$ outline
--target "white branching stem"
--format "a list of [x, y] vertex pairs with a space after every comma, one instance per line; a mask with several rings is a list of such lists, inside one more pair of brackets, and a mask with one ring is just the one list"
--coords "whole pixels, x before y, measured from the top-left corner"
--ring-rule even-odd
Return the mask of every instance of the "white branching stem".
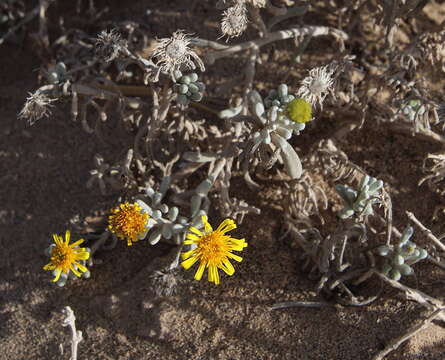
[[381, 360], [392, 351], [397, 349], [401, 344], [408, 340], [413, 336], [424, 329], [429, 326], [432, 321], [437, 318], [439, 314], [443, 311], [443, 309], [439, 309], [435, 311], [421, 322], [409, 328], [407, 332], [399, 337], [393, 340], [381, 351], [373, 357], [373, 360]]
[[293, 307], [316, 308], [329, 307], [334, 307], [335, 305], [334, 304], [322, 301], [317, 301], [313, 302], [309, 301], [290, 301], [288, 302], [282, 302], [273, 304], [270, 309], [274, 310]]
[[218, 59], [232, 55], [238, 52], [254, 48], [259, 48], [272, 42], [303, 36], [310, 36], [314, 37], [326, 35], [332, 35], [342, 41], [348, 40], [348, 35], [342, 31], [334, 28], [323, 26], [306, 26], [302, 27], [297, 27], [286, 30], [282, 30], [270, 33], [266, 37], [251, 41], [246, 42], [232, 46], [226, 49], [219, 51], [210, 52], [205, 56], [208, 63], [212, 64]]
[[[409, 287], [400, 283], [400, 282], [390, 279], [386, 276], [378, 271], [374, 270], [374, 274], [375, 274], [379, 277], [385, 282], [395, 288], [404, 292], [405, 296], [407, 300], [415, 301], [427, 309], [433, 311], [440, 309], [444, 309], [445, 305], [443, 302], [420, 291]], [[442, 311], [436, 316], [445, 322], [445, 315]]]
[[0, 45], [1, 45], [11, 36], [18, 30], [27, 23], [33, 20], [39, 13], [39, 6], [37, 6], [31, 11], [19, 22], [15, 25], [9, 28], [7, 32], [0, 39]]
[[415, 136], [428, 141], [437, 142], [441, 144], [445, 144], [445, 136], [443, 136], [431, 130], [422, 127], [417, 131], [413, 131], [412, 126], [413, 125], [407, 124], [391, 124], [391, 126], [394, 130], [398, 131]]
[[69, 325], [71, 332], [71, 355], [70, 360], [77, 360], [77, 349], [78, 345], [82, 340], [82, 331], [78, 330], [76, 330], [75, 319], [76, 321], [73, 310], [68, 306], [66, 306], [62, 311], [63, 313], [66, 317], [61, 325], [65, 327]]
[[443, 251], [445, 252], [445, 245], [435, 236], [434, 236], [432, 232], [427, 228], [416, 218], [414, 214], [408, 211], [407, 210], [406, 214], [411, 221], [420, 229], [425, 236], [429, 239]]
[[39, 34], [41, 42], [42, 42], [47, 49], [50, 45], [48, 31], [47, 20], [46, 13], [48, 8], [52, 1], [53, 0], [40, 0], [39, 9]]

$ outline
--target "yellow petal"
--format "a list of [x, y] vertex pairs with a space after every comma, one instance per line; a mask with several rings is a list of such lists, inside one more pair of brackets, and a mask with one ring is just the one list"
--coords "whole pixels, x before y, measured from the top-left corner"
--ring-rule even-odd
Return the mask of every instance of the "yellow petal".
[[60, 244], [60, 240], [58, 235], [57, 234], [53, 234], [53, 238], [55, 243], [57, 244], [55, 245], [59, 245]]
[[79, 260], [85, 260], [89, 259], [90, 255], [90, 253], [86, 251], [81, 251], [83, 252], [76, 253], [76, 259]]
[[194, 234], [190, 233], [188, 233], [186, 237], [188, 241], [189, 240], [199, 240], [200, 238], [200, 237]]
[[205, 263], [200, 263], [200, 264], [196, 273], [195, 274], [194, 279], [197, 280], [201, 280], [202, 277], [205, 269], [206, 265]]
[[236, 261], [241, 262], [243, 258], [237, 255], [230, 253], [229, 254], [228, 252], [227, 257], [234, 259]]
[[212, 232], [213, 230], [212, 226], [209, 223], [206, 216], [202, 216], [202, 222], [204, 226], [204, 229], [207, 234]]
[[194, 250], [190, 250], [190, 251], [185, 252], [181, 254], [181, 258], [184, 260], [185, 260], [191, 256], [192, 256], [192, 255], [194, 252]]
[[196, 234], [197, 235], [201, 236], [203, 235], [201, 231], [196, 228], [197, 227], [190, 226], [189, 230]]
[[246, 241], [244, 240], [246, 239], [236, 239], [232, 238], [230, 239], [234, 244], [241, 245], [244, 247], [248, 246], [247, 245]]
[[53, 282], [57, 282], [59, 279], [62, 271], [59, 267], [57, 270], [56, 268], [56, 273], [55, 278], [51, 281]]
[[77, 270], [75, 269], [73, 264], [70, 265], [70, 269], [76, 276], [80, 277], [81, 275], [81, 273]]
[[185, 270], [188, 270], [198, 259], [195, 255], [194, 257], [190, 257], [190, 258], [182, 262], [181, 264]]
[[70, 245], [73, 249], [74, 247], [79, 245], [84, 242], [84, 239], [81, 239], [77, 241]]
[[231, 244], [229, 248], [232, 250], [238, 251], [242, 251], [245, 246], [246, 248], [248, 244], [246, 243], [244, 239], [235, 239], [231, 238], [230, 240]]
[[226, 259], [224, 260], [223, 261], [223, 266], [221, 266], [221, 268], [224, 272], [230, 276], [234, 274], [235, 270], [233, 266], [230, 262], [230, 261]]
[[221, 223], [217, 229], [217, 231], [223, 233], [223, 234], [237, 228], [237, 226], [234, 221], [230, 219], [226, 219]]
[[214, 265], [210, 265], [209, 272], [213, 273], [212, 274], [212, 279], [211, 281], [217, 285], [220, 283], [219, 275], [217, 267]]
[[213, 267], [211, 266], [209, 266], [208, 273], [208, 281], [210, 282], [214, 282], [214, 280]]
[[68, 244], [69, 244], [70, 238], [70, 232], [68, 229], [65, 234], [65, 243]]
[[186, 245], [190, 245], [195, 243], [195, 241], [193, 240], [187, 240], [183, 241], [183, 244]]
[[54, 270], [56, 266], [52, 263], [50, 263], [46, 264], [43, 268], [45, 270]]
[[85, 272], [89, 270], [86, 268], [86, 267], [81, 264], [77, 262], [75, 264], [81, 272]]

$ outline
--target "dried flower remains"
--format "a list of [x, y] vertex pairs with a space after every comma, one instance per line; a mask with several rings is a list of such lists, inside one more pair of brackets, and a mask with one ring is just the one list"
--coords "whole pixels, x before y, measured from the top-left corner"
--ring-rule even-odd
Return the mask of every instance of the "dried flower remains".
[[334, 80], [332, 76], [334, 71], [328, 69], [328, 66], [324, 66], [322, 67], [318, 67], [310, 70], [309, 75], [302, 80], [302, 84], [297, 93], [297, 95], [307, 100], [314, 106], [318, 103], [321, 109], [323, 107], [323, 103], [328, 93], [332, 93], [333, 89]]
[[205, 71], [205, 65], [199, 57], [189, 46], [193, 39], [182, 31], [178, 31], [174, 32], [170, 38], [164, 38], [158, 40], [152, 55], [152, 57], [156, 59], [156, 65], [160, 67], [160, 71], [171, 76], [174, 80], [174, 71], [179, 70], [183, 67], [187, 69], [196, 69], [197, 66], [201, 71]]

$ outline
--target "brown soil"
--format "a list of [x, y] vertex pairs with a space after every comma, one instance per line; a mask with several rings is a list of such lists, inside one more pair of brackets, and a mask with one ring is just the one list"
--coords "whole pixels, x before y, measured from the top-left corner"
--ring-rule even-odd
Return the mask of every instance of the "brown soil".
[[[282, 217], [266, 188], [259, 197], [243, 187], [244, 198], [263, 209], [261, 215], [248, 217], [236, 234], [247, 239], [250, 244], [235, 275], [216, 287], [207, 282], [194, 282], [191, 273], [182, 272], [178, 275], [182, 280], [175, 295], [167, 297], [156, 296], [150, 287], [149, 274], [168, 258], [169, 248], [165, 246], [150, 247], [145, 241], [128, 249], [122, 242], [111, 252], [98, 254], [103, 263], [94, 266], [91, 280], [73, 282], [64, 288], [53, 287], [42, 267], [47, 261], [42, 252], [48, 245], [52, 233], [62, 233], [76, 217], [81, 219], [114, 205], [119, 194], [104, 197], [96, 190], [86, 190], [86, 185], [94, 154], [99, 153], [112, 163], [124, 153], [130, 140], [125, 134], [107, 144], [85, 134], [77, 123], [71, 121], [68, 106], [57, 106], [52, 117], [29, 127], [16, 117], [28, 93], [37, 88], [36, 75], [40, 62], [27, 41], [23, 46], [6, 44], [0, 47], [0, 110], [2, 122], [0, 146], [0, 254], [0, 359], [69, 359], [68, 330], [61, 326], [60, 310], [68, 304], [75, 311], [78, 328], [83, 331], [84, 338], [79, 347], [79, 359], [236, 359], [367, 360], [425, 314], [421, 306], [398, 299], [395, 291], [386, 288], [380, 299], [368, 307], [270, 310], [274, 302], [315, 299], [314, 284], [299, 270], [298, 253], [278, 240]], [[402, 229], [406, 221], [404, 211], [411, 210], [435, 232], [443, 233], [444, 225], [430, 221], [432, 208], [443, 203], [443, 198], [416, 184], [422, 175], [420, 167], [425, 154], [439, 149], [435, 146], [412, 137], [391, 133], [385, 129], [368, 126], [347, 137], [340, 145], [353, 161], [390, 184], [395, 211], [395, 225]], [[220, 15], [210, 4], [197, 5], [195, 14], [184, 13], [187, 1], [135, 1], [129, 6], [115, 6], [121, 1], [97, 1], [97, 6], [106, 4], [113, 10], [105, 17], [117, 20], [133, 20], [146, 22], [155, 36], [162, 37], [179, 28], [210, 38], [218, 37], [217, 21]], [[445, 329], [437, 323], [417, 335], [387, 358], [392, 360], [411, 359], [439, 360], [445, 357]], [[442, 299], [445, 283], [436, 282], [443, 276], [426, 264], [418, 267], [419, 289]], [[309, 129], [301, 143], [310, 145], [311, 136], [320, 138], [338, 124], [325, 123]], [[71, 5], [59, 5], [54, 11], [69, 18], [72, 23], [81, 20], [65, 15], [74, 12]], [[148, 19], [140, 14], [148, 8], [154, 12]], [[61, 356], [59, 346], [64, 343], [65, 355]], [[220, 64], [221, 74], [231, 71]], [[287, 76], [284, 71], [275, 76]], [[287, 62], [285, 54], [280, 61]]]

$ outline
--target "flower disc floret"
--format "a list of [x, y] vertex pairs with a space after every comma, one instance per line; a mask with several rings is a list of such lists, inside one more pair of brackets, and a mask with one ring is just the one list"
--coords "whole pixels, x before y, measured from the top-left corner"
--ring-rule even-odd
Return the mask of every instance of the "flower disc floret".
[[81, 272], [85, 273], [89, 270], [82, 264], [78, 261], [83, 261], [88, 259], [90, 255], [89, 251], [85, 248], [77, 247], [85, 241], [81, 239], [69, 245], [70, 239], [70, 231], [66, 231], [65, 236], [65, 240], [60, 236], [56, 234], [53, 234], [54, 243], [51, 247], [50, 254], [50, 262], [42, 268], [54, 272], [55, 277], [52, 281], [57, 283], [62, 273], [67, 276], [70, 271], [80, 278]]
[[181, 256], [184, 261], [180, 264], [187, 270], [192, 267], [195, 263], [199, 261], [199, 266], [194, 276], [195, 280], [201, 280], [205, 269], [208, 268], [208, 280], [216, 284], [220, 284], [219, 269], [220, 269], [230, 276], [234, 274], [235, 270], [229, 259], [241, 262], [243, 258], [232, 253], [232, 251], [242, 251], [247, 245], [244, 239], [235, 239], [225, 234], [237, 227], [233, 220], [227, 219], [222, 222], [215, 231], [208, 222], [206, 216], [202, 216], [202, 221], [204, 225], [204, 232], [201, 231], [194, 227], [190, 227], [190, 231], [187, 235], [187, 239], [183, 244], [192, 246], [192, 250], [182, 253]]
[[111, 210], [112, 215], [109, 216], [109, 223], [108, 228], [119, 238], [127, 241], [128, 246], [131, 246], [135, 242], [144, 238], [148, 231], [148, 224], [149, 216], [143, 208], [137, 203], [132, 203], [126, 202], [120, 204], [115, 208]]
[[296, 98], [289, 103], [286, 107], [286, 114], [288, 118], [295, 122], [300, 123], [306, 123], [312, 120], [312, 107], [309, 102], [302, 98]]

